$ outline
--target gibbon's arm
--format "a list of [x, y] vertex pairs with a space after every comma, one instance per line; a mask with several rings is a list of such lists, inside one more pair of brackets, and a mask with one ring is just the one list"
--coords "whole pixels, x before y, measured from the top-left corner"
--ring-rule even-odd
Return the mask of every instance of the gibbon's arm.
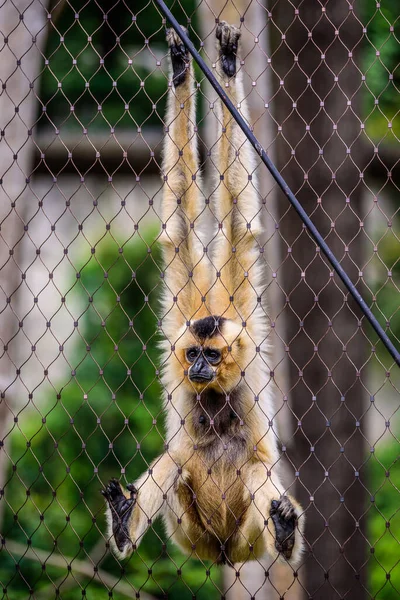
[[199, 218], [205, 205], [201, 200], [201, 179], [199, 169], [196, 120], [196, 98], [195, 83], [191, 58], [181, 41], [171, 28], [167, 33], [172, 67], [172, 81], [168, 94], [166, 117], [165, 122], [166, 130], [162, 168], [164, 183], [161, 213], [163, 230], [160, 239], [162, 245], [164, 262], [163, 323], [163, 331], [168, 341], [175, 342], [180, 329], [187, 321], [204, 316], [205, 307], [202, 300], [210, 286], [210, 274], [209, 263], [199, 236]]
[[[261, 231], [261, 205], [257, 188], [257, 180], [255, 172], [256, 163], [253, 150], [233, 117], [223, 103], [218, 101], [218, 117], [221, 129], [219, 143], [217, 147], [217, 165], [220, 176], [220, 181], [213, 205], [213, 209], [219, 222], [219, 231], [216, 246], [215, 261], [219, 275], [219, 280], [213, 291], [213, 304], [221, 306], [219, 314], [237, 321], [247, 321], [261, 303], [257, 300], [262, 294], [262, 268], [257, 260], [260, 256], [260, 248], [257, 242], [257, 238]], [[238, 49], [241, 32], [235, 27], [222, 22], [217, 26], [217, 73], [221, 83], [234, 105], [239, 107], [244, 118], [248, 121], [248, 113], [241, 72], [238, 68]]]

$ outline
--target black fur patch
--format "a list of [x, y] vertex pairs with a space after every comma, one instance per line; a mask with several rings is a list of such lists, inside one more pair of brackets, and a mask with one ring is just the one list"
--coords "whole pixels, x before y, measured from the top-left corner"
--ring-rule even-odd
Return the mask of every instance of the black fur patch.
[[[239, 387], [230, 392], [228, 401], [226, 395], [211, 389], [205, 389], [198, 398], [193, 394], [190, 412], [193, 439], [202, 447], [207, 454], [209, 460], [213, 460], [226, 451], [229, 455], [231, 461], [242, 460], [248, 446], [249, 432], [242, 406], [242, 394], [246, 392]], [[226, 449], [221, 448], [225, 443]], [[236, 418], [232, 418], [233, 413]]]
[[215, 315], [212, 315], [196, 321], [190, 326], [193, 332], [199, 339], [204, 340], [207, 338], [211, 338], [219, 333], [222, 329], [223, 323], [226, 319]]

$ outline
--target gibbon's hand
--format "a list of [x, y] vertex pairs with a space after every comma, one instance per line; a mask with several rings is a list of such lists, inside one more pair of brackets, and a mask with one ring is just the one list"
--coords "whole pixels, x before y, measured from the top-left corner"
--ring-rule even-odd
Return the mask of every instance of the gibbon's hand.
[[216, 37], [220, 43], [220, 47], [219, 51], [222, 69], [225, 74], [229, 77], [233, 77], [236, 73], [236, 62], [239, 40], [241, 36], [241, 31], [234, 26], [228, 24], [224, 21], [221, 21], [218, 25], [216, 31]]
[[295, 508], [287, 496], [283, 496], [278, 500], [272, 500], [270, 511], [270, 515], [274, 524], [276, 535], [275, 546], [278, 551], [283, 554], [286, 559], [290, 559], [293, 549], [295, 541], [295, 528], [298, 516]]
[[[171, 28], [166, 30], [166, 37], [170, 50], [171, 61], [173, 70], [173, 83], [176, 88], [185, 81], [187, 72], [189, 67], [190, 59], [189, 54], [181, 40], [174, 30]], [[188, 34], [187, 28], [181, 26], [184, 31]]]
[[131, 483], [126, 487], [130, 492], [130, 498], [126, 498], [122, 491], [121, 485], [117, 479], [111, 479], [105, 490], [101, 490], [101, 492], [108, 502], [112, 518], [112, 530], [116, 545], [119, 551], [122, 553], [127, 545], [132, 545], [132, 541], [129, 536], [128, 522], [135, 504], [136, 500], [137, 491]]

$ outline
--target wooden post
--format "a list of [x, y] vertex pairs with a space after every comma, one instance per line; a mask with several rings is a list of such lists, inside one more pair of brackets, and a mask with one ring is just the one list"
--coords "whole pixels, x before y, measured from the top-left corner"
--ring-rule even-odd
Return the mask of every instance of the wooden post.
[[[3, 490], [8, 466], [8, 455], [10, 451], [10, 438], [8, 434], [18, 406], [17, 396], [24, 393], [23, 401], [27, 402], [27, 392], [21, 389], [17, 371], [20, 355], [19, 351], [22, 336], [20, 324], [24, 320], [19, 305], [19, 288], [23, 285], [21, 263], [23, 251], [25, 217], [27, 202], [31, 201], [33, 195], [30, 191], [30, 178], [34, 145], [32, 141], [32, 129], [36, 119], [39, 65], [47, 34], [46, 21], [46, 2], [35, 0], [14, 0], [4, 2], [0, 8], [0, 30], [5, 39], [1, 49], [0, 78], [2, 85], [0, 96], [0, 226], [0, 430], [0, 483], [0, 490]], [[0, 491], [0, 527], [4, 507]]]

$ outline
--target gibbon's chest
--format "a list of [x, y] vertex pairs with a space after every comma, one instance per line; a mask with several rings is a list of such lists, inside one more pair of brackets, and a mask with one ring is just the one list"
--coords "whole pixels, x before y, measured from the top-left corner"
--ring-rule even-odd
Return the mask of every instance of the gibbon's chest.
[[243, 408], [238, 394], [229, 397], [210, 391], [197, 400], [191, 413], [194, 448], [195, 450], [186, 466], [190, 474], [190, 485], [195, 495], [197, 512], [204, 527], [224, 539], [233, 533], [250, 502], [250, 495], [246, 489], [240, 471], [252, 456], [249, 440], [250, 436], [243, 418]]
[[218, 448], [221, 441], [236, 440], [241, 447], [245, 436], [245, 424], [243, 420], [243, 409], [239, 390], [230, 395], [221, 394], [213, 390], [209, 390], [204, 392], [193, 400], [193, 408], [190, 414], [191, 426], [194, 435], [194, 439], [199, 442], [201, 447], [213, 445], [213, 441]]

